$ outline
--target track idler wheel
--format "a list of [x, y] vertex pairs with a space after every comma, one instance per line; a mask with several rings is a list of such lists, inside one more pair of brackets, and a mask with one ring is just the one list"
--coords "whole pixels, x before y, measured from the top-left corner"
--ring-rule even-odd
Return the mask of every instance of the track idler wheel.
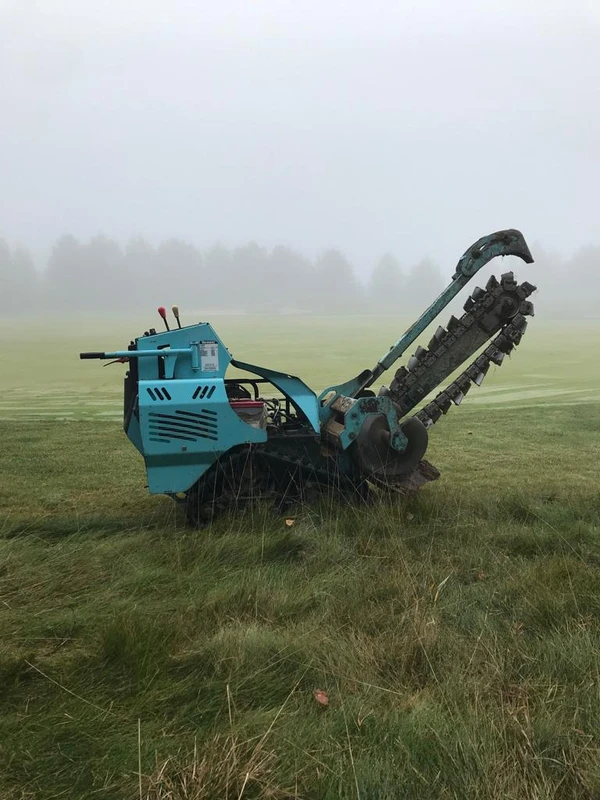
[[362, 472], [382, 478], [399, 478], [410, 474], [418, 465], [425, 453], [428, 445], [428, 433], [424, 424], [416, 417], [410, 417], [401, 424], [401, 428], [408, 441], [404, 451], [400, 452], [391, 447], [391, 437], [387, 419], [384, 414], [367, 416], [357, 437], [355, 454]]

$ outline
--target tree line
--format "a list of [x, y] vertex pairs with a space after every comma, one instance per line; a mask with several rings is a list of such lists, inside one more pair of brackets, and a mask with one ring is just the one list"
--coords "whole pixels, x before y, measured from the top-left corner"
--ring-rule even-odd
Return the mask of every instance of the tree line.
[[122, 248], [116, 241], [102, 234], [82, 243], [69, 234], [55, 242], [45, 269], [38, 272], [28, 251], [19, 245], [11, 250], [5, 241], [0, 240], [0, 308], [6, 313], [25, 303], [60, 310], [105, 311], [176, 302], [194, 308], [255, 312], [294, 310], [323, 313], [367, 310], [373, 303], [396, 311], [400, 302], [406, 309], [426, 303], [440, 292], [444, 282], [439, 269], [431, 261], [423, 261], [405, 273], [391, 255], [383, 256], [365, 287], [357, 278], [354, 267], [340, 251], [329, 248], [314, 262], [290, 248], [279, 246], [269, 250], [254, 243], [232, 249], [217, 245], [204, 252], [181, 240], [169, 239], [154, 247], [142, 238], [133, 239]]
[[[38, 271], [28, 250], [20, 245], [12, 247], [0, 238], [0, 313], [18, 313], [21, 309], [67, 311], [104, 312], [146, 308], [150, 305], [178, 303], [192, 310], [216, 310], [261, 313], [292, 311], [322, 313], [414, 313], [426, 308], [448, 282], [437, 265], [427, 258], [405, 269], [392, 254], [383, 254], [364, 283], [358, 279], [353, 264], [338, 250], [330, 248], [313, 261], [289, 247], [277, 246], [269, 250], [254, 243], [231, 249], [218, 245], [204, 252], [180, 239], [168, 239], [155, 247], [141, 237], [131, 240], [123, 247], [103, 234], [82, 243], [69, 234], [56, 241], [44, 269]], [[534, 248], [535, 264], [519, 270], [519, 277], [537, 284], [541, 290], [535, 304], [541, 301], [545, 311], [562, 316], [598, 316], [597, 302], [599, 285], [600, 246], [583, 248], [567, 261], [538, 247]]]

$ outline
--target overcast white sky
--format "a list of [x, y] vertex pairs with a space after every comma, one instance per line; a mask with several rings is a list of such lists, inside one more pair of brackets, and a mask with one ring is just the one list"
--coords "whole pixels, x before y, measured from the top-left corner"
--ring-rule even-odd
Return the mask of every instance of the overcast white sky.
[[529, 240], [568, 254], [583, 243], [600, 244], [600, 0], [414, 0], [319, 0], [38, 0], [0, 0], [0, 236], [42, 252], [64, 231], [84, 238], [102, 231], [121, 240], [140, 234], [154, 241], [177, 235], [204, 247], [218, 240], [230, 246], [254, 240], [263, 245], [288, 244], [312, 256], [327, 246], [340, 247], [364, 273], [383, 252], [391, 249], [405, 265], [427, 253], [449, 267], [472, 240], [501, 227], [519, 227]]

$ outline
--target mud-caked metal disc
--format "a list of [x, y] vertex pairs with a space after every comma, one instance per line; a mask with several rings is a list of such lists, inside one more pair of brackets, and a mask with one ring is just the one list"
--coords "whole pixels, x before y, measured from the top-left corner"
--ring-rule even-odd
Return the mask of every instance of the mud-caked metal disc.
[[384, 414], [368, 416], [362, 426], [355, 444], [355, 455], [361, 470], [367, 475], [374, 475], [380, 478], [396, 478], [410, 473], [419, 463], [425, 454], [428, 443], [428, 434], [425, 426], [417, 417], [410, 417], [401, 424], [401, 428], [407, 439], [406, 449], [402, 452], [395, 450], [391, 445], [391, 439], [388, 422]]

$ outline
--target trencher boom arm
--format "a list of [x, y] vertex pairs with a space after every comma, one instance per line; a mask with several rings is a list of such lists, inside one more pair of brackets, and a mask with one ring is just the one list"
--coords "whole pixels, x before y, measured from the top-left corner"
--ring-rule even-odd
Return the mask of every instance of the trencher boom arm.
[[403, 355], [408, 348], [462, 289], [477, 272], [496, 256], [515, 255], [527, 263], [532, 263], [533, 259], [522, 233], [514, 229], [506, 229], [481, 238], [470, 247], [459, 259], [451, 282], [438, 297], [406, 331], [396, 343], [381, 358], [372, 369], [363, 371], [355, 378], [345, 383], [325, 389], [319, 397], [321, 418], [324, 423], [332, 414], [331, 406], [339, 396], [354, 398], [370, 386]]

